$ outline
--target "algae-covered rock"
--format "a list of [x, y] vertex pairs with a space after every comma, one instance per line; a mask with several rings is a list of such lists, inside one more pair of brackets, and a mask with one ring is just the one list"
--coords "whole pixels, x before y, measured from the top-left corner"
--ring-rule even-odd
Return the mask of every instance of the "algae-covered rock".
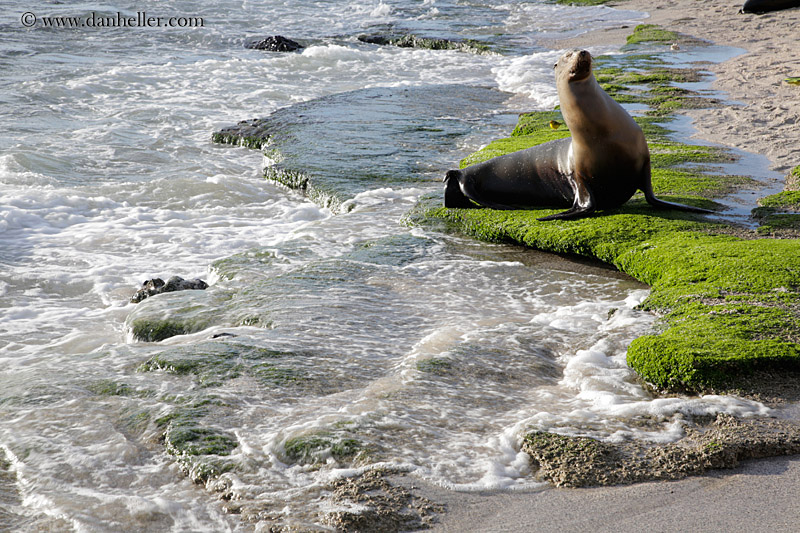
[[537, 431], [530, 433], [523, 438], [522, 450], [529, 454], [540, 478], [561, 487], [577, 487], [624, 484], [656, 480], [672, 480], [701, 474], [713, 469], [734, 468], [743, 460], [784, 455], [792, 455], [800, 452], [800, 424], [789, 420], [767, 419], [740, 420], [720, 413], [710, 425], [690, 428], [684, 440], [663, 445], [655, 445], [635, 441], [616, 444], [601, 441], [588, 437], [576, 437]]
[[131, 334], [135, 340], [143, 342], [158, 342], [174, 336], [189, 334], [204, 329], [203, 327], [193, 323], [170, 319], [139, 319], [131, 322], [129, 326]]
[[[265, 177], [290, 188], [302, 191], [313, 201], [336, 211], [349, 210], [353, 205], [351, 201], [358, 193], [381, 188], [402, 188], [441, 179], [442, 168], [434, 163], [444, 153], [451, 153], [458, 138], [471, 133], [496, 119], [496, 111], [511, 96], [493, 89], [450, 85], [434, 86], [366, 89], [337, 94], [283, 108], [265, 118], [245, 121], [214, 133], [213, 142], [239, 145], [264, 150], [268, 163], [264, 170]], [[428, 175], [431, 170], [437, 173], [435, 177]]]
[[165, 293], [156, 298], [147, 298], [140, 302], [127, 318], [125, 325], [133, 340], [141, 342], [157, 342], [174, 336], [194, 333], [212, 326], [220, 319], [217, 310], [227, 297], [224, 293], [199, 290], [181, 290], [183, 291]]
[[758, 234], [786, 238], [800, 238], [800, 191], [796, 190], [800, 181], [800, 166], [796, 166], [786, 177], [786, 190], [782, 192], [759, 199], [758, 206], [752, 210], [752, 217], [759, 221]]
[[786, 189], [794, 191], [800, 190], [800, 164], [792, 169], [786, 179]]
[[359, 35], [358, 40], [366, 43], [375, 44], [386, 46], [388, 45], [406, 48], [414, 48], [434, 50], [452, 50], [468, 52], [478, 54], [486, 54], [491, 53], [491, 49], [489, 45], [475, 40], [454, 40], [438, 38], [424, 37], [411, 34], [404, 34], [400, 35], [392, 34], [373, 34], [371, 35]]
[[418, 361], [416, 365], [417, 370], [421, 372], [436, 374], [442, 374], [447, 373], [448, 370], [452, 368], [452, 363], [449, 359], [443, 358], [431, 358]]
[[637, 44], [645, 42], [676, 42], [679, 38], [679, 34], [673, 31], [667, 30], [657, 25], [651, 24], [642, 24], [635, 27], [633, 33], [627, 37], [627, 44]]
[[303, 367], [311, 364], [309, 354], [300, 352], [279, 351], [233, 342], [214, 341], [190, 346], [180, 346], [166, 349], [150, 358], [138, 367], [138, 372], [162, 372], [179, 376], [190, 376], [198, 387], [211, 387], [218, 386], [227, 381], [241, 377], [251, 379], [268, 388], [277, 387], [302, 385], [309, 380], [308, 371]]
[[210, 426], [206, 423], [210, 403], [201, 401], [190, 407], [182, 407], [157, 420], [157, 425], [164, 428], [162, 436], [166, 452], [174, 457], [183, 471], [196, 483], [205, 483], [234, 468], [234, 464], [225, 458], [239, 445], [233, 434]]
[[330, 457], [340, 462], [344, 460], [351, 460], [364, 451], [364, 445], [357, 439], [340, 435], [335, 435], [330, 432], [318, 432], [289, 439], [284, 444], [284, 449], [287, 457], [290, 461], [298, 463], [323, 463]]
[[669, 66], [655, 56], [641, 58], [634, 56], [600, 56], [596, 61], [595, 77], [603, 89], [618, 102], [622, 104], [640, 104], [649, 106], [644, 115], [655, 117], [668, 117], [680, 109], [698, 109], [720, 107], [721, 101], [713, 96], [678, 85], [702, 80], [708, 75], [698, 68]]

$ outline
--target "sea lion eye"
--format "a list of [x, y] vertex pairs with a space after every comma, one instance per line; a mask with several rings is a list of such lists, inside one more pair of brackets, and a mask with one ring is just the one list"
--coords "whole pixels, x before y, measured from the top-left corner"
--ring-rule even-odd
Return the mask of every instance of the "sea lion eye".
[[553, 69], [557, 68], [558, 64], [559, 63], [555, 63], [553, 66]]

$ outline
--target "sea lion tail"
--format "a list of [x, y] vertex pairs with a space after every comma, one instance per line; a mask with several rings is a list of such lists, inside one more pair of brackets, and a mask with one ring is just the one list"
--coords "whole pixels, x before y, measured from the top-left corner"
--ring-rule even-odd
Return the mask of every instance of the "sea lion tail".
[[473, 208], [477, 206], [466, 196], [462, 190], [460, 180], [463, 173], [459, 170], [449, 170], [443, 179], [445, 184], [444, 191], [444, 206], [447, 208]]

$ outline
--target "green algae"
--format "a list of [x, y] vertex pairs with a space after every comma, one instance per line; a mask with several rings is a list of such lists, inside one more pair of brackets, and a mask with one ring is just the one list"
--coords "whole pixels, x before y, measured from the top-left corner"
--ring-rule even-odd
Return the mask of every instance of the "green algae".
[[[686, 163], [718, 163], [729, 162], [736, 159], [728, 151], [722, 148], [665, 141], [651, 140], [648, 144], [652, 163], [654, 167], [672, 167]], [[647, 129], [641, 120], [636, 119], [649, 139], [652, 135]], [[652, 128], [654, 123], [646, 124]]]
[[642, 24], [635, 27], [633, 33], [627, 37], [627, 44], [638, 44], [646, 42], [674, 42], [679, 40], [679, 35], [675, 32], [668, 30], [666, 30], [656, 25], [650, 24]]
[[306, 372], [301, 369], [287, 367], [283, 367], [267, 363], [255, 365], [249, 371], [251, 375], [257, 379], [263, 384], [267, 385], [282, 386], [303, 382], [308, 379]]
[[796, 211], [800, 211], [800, 191], [783, 191], [783, 192], [762, 198], [758, 202], [759, 206], [770, 208], [786, 209]]
[[96, 394], [102, 396], [134, 396], [137, 392], [134, 388], [124, 383], [120, 383], [113, 380], [101, 380], [88, 385], [87, 389]]
[[682, 68], [653, 66], [641, 71], [642, 65], [637, 63], [634, 70], [624, 61], [613, 58], [618, 64], [607, 65], [612, 60], [600, 56], [596, 61], [595, 78], [604, 90], [621, 104], [640, 104], [649, 106], [646, 115], [657, 117], [667, 117], [679, 109], [712, 107], [720, 105], [718, 100], [706, 97], [695, 91], [673, 85], [677, 83], [695, 82], [702, 79], [700, 71], [694, 68]]
[[800, 164], [799, 166], [794, 167], [787, 177], [786, 184], [786, 188], [790, 190], [795, 190], [800, 189]]
[[144, 342], [158, 342], [174, 336], [194, 333], [210, 327], [218, 317], [213, 311], [216, 306], [221, 305], [231, 297], [223, 291], [180, 291], [161, 294], [146, 299], [139, 303], [126, 320], [126, 327], [135, 341]]
[[416, 368], [421, 372], [436, 374], [444, 374], [453, 367], [451, 360], [444, 358], [430, 358], [428, 359], [421, 360], [416, 363]]
[[234, 463], [225, 459], [238, 445], [236, 438], [228, 432], [200, 425], [195, 417], [185, 413], [181, 413], [172, 417], [167, 423], [162, 436], [166, 452], [175, 458], [180, 468], [196, 483], [204, 483], [234, 469]]
[[[541, 143], [562, 138], [569, 136], [569, 131], [564, 123], [564, 118], [560, 111], [526, 113], [520, 114], [517, 124], [511, 134], [512, 137], [525, 136], [537, 136], [537, 143]], [[555, 128], [550, 124], [554, 121], [559, 123]]]
[[168, 453], [175, 455], [186, 455], [190, 456], [207, 455], [229, 455], [237, 445], [235, 438], [224, 432], [212, 429], [199, 427], [191, 423], [181, 423], [173, 421], [167, 427], [164, 437]]
[[339, 462], [352, 459], [364, 451], [364, 446], [359, 440], [348, 437], [336, 436], [328, 432], [320, 432], [289, 439], [284, 444], [284, 450], [287, 456], [292, 462], [304, 464], [317, 464], [324, 463], [327, 457], [332, 457]]
[[166, 319], [162, 320], [154, 319], [140, 319], [131, 322], [131, 332], [133, 336], [137, 341], [146, 342], [158, 342], [174, 336], [187, 334], [204, 329], [192, 324], [179, 321]]
[[745, 176], [728, 176], [709, 174], [696, 171], [689, 171], [670, 168], [662, 168], [654, 167], [652, 171], [652, 182], [654, 192], [658, 195], [679, 195], [688, 194], [706, 197], [722, 197], [746, 186], [752, 186], [756, 180]]
[[180, 347], [153, 356], [138, 367], [138, 372], [154, 372], [158, 371], [180, 376], [191, 376], [197, 386], [206, 388], [219, 386], [226, 381], [242, 377], [254, 379], [264, 386], [284, 386], [303, 382], [309, 379], [305, 370], [292, 366], [292, 360], [303, 354], [278, 351], [232, 343], [207, 343], [188, 348]]
[[227, 407], [225, 403], [217, 398], [206, 396], [199, 399], [176, 399], [179, 405], [174, 408], [167, 414], [156, 419], [155, 424], [161, 431], [161, 437], [167, 453], [174, 458], [181, 470], [194, 482], [204, 484], [224, 473], [235, 469], [235, 463], [227, 458], [239, 444], [236, 437], [229, 432], [218, 429], [205, 421], [219, 415], [215, 411]]
[[[758, 200], [759, 207], [752, 209], [752, 216], [761, 223], [757, 230], [759, 234], [772, 236], [797, 238], [800, 234], [800, 191], [783, 191], [783, 192], [762, 198]], [[792, 180], [794, 173], [800, 172], [800, 167], [796, 167], [786, 180]]]
[[222, 131], [212, 133], [212, 142], [220, 144], [225, 144], [244, 147], [249, 149], [262, 150], [269, 146], [271, 142], [272, 136], [267, 134], [257, 135], [242, 135], [235, 133]]

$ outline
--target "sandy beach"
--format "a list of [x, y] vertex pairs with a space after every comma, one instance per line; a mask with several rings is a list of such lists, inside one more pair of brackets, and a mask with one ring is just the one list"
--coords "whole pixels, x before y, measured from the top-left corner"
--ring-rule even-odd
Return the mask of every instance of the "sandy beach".
[[[769, 157], [774, 171], [787, 172], [800, 163], [800, 87], [783, 82], [787, 76], [800, 76], [800, 56], [797, 52], [798, 29], [800, 25], [800, 9], [792, 9], [759, 15], [737, 13], [743, 2], [732, 0], [669, 0], [657, 2], [642, 0], [625, 0], [608, 4], [615, 7], [647, 12], [650, 16], [642, 22], [657, 25], [710, 42], [742, 49], [742, 54], [728, 61], [707, 66], [715, 77], [713, 88], [723, 92], [729, 104], [721, 109], [693, 110], [686, 112], [692, 118], [699, 138]], [[621, 28], [613, 30], [589, 33], [570, 40], [548, 43], [555, 48], [570, 47], [585, 47], [601, 44], [623, 44], [633, 28]]]
[[[534, 531], [538, 532], [601, 531], [785, 532], [796, 531], [800, 518], [800, 507], [795, 499], [800, 489], [800, 457], [794, 456], [746, 462], [734, 469], [676, 481], [644, 483], [626, 486], [583, 489], [548, 489], [523, 493], [454, 493], [414, 483], [424, 497], [447, 505], [447, 513], [441, 516], [432, 531]], [[647, 12], [650, 16], [642, 21], [713, 43], [739, 48], [743, 52], [729, 61], [705, 66], [715, 76], [712, 86], [726, 103], [722, 108], [684, 111], [693, 119], [697, 138], [768, 157], [772, 169], [785, 175], [800, 162], [800, 87], [785, 83], [783, 78], [800, 75], [800, 56], [797, 51], [800, 8], [762, 15], [738, 14], [742, 2], [730, 0], [667, 0], [663, 1], [627, 0], [609, 4], [615, 7]], [[632, 26], [585, 34], [570, 40], [546, 43], [553, 48], [589, 47], [623, 43], [632, 30]], [[797, 405], [788, 406], [789, 417], [797, 418]], [[789, 183], [786, 188], [796, 189], [798, 185]]]

